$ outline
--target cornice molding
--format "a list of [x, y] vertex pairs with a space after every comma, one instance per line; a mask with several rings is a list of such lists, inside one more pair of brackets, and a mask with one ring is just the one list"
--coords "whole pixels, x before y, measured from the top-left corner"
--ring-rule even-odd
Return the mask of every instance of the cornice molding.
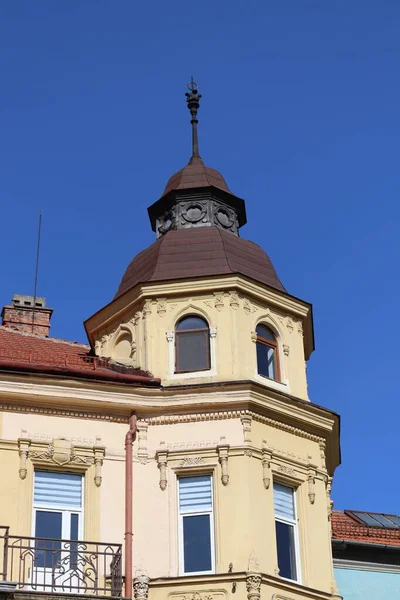
[[[381, 564], [372, 562], [367, 562], [354, 560], [344, 559], [337, 559], [333, 558], [333, 564], [334, 568], [341, 569], [355, 570], [368, 571], [380, 572], [385, 573], [400, 573], [400, 565]], [[400, 553], [400, 546], [399, 551]]]
[[41, 414], [67, 417], [72, 418], [87, 419], [98, 420], [116, 423], [127, 423], [126, 417], [117, 416], [108, 414], [95, 413], [80, 411], [66, 410], [55, 408], [47, 408], [36, 406], [27, 406], [15, 404], [8, 404], [0, 403], [0, 411], [11, 412], [15, 412]]
[[309, 314], [311, 305], [307, 302], [275, 289], [267, 287], [244, 277], [225, 275], [227, 276], [180, 280], [156, 283], [146, 283], [140, 284], [101, 309], [85, 322], [85, 326], [91, 337], [95, 336], [98, 329], [106, 327], [116, 321], [121, 321], [126, 313], [135, 310], [148, 300], [155, 301], [159, 298], [167, 299], [172, 296], [186, 294], [209, 295], [213, 296], [215, 291], [224, 292], [229, 292], [233, 289], [249, 295], [260, 302], [271, 304], [300, 318], [305, 318]]

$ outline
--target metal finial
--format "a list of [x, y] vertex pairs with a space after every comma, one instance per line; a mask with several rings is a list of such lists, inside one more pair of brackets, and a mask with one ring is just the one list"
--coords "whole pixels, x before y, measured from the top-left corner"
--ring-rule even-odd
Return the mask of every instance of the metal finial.
[[198, 122], [197, 117], [197, 113], [200, 106], [200, 102], [201, 96], [198, 92], [198, 86], [195, 82], [192, 75], [190, 82], [187, 84], [187, 88], [191, 91], [185, 94], [188, 107], [190, 111], [191, 116], [192, 132], [192, 156], [189, 162], [190, 165], [194, 157], [200, 157], [199, 153], [198, 142], [197, 126]]

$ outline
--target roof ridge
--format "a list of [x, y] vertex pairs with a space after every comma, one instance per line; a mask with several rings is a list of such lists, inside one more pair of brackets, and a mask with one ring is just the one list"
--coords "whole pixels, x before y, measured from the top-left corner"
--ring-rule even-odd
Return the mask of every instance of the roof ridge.
[[221, 240], [224, 252], [226, 263], [230, 272], [230, 273], [234, 273], [230, 264], [229, 261], [225, 244], [225, 242], [224, 238], [222, 234], [223, 233], [221, 229], [218, 227], [214, 226], [216, 230], [217, 230]]
[[49, 337], [33, 333], [23, 332], [7, 327], [3, 325], [0, 325], [0, 331], [3, 330], [7, 332], [19, 335], [25, 337], [30, 337], [36, 339], [41, 339], [45, 341], [50, 341], [56, 343], [68, 345], [74, 347], [81, 347], [89, 350], [90, 348], [89, 344], [85, 344], [81, 343], [54, 337]]

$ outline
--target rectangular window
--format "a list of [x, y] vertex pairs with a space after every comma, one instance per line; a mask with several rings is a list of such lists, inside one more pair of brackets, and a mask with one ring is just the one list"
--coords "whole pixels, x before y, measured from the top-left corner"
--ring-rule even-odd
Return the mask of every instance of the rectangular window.
[[60, 564], [61, 550], [71, 551], [70, 558], [72, 563], [76, 562], [76, 556], [77, 544], [66, 542], [61, 545], [61, 540], [70, 540], [74, 542], [82, 537], [83, 517], [83, 505], [82, 490], [83, 476], [76, 474], [36, 471], [34, 479], [34, 526], [33, 537], [38, 538], [45, 538], [35, 540], [36, 557], [35, 568], [54, 569]]
[[299, 574], [297, 552], [297, 526], [295, 502], [295, 490], [291, 487], [274, 482], [274, 499], [275, 521], [277, 550], [279, 575], [284, 578], [297, 581], [299, 578]]
[[214, 571], [214, 543], [213, 520], [212, 475], [203, 476], [182, 477], [178, 479], [180, 547], [180, 570], [182, 574], [205, 573], [210, 573]]

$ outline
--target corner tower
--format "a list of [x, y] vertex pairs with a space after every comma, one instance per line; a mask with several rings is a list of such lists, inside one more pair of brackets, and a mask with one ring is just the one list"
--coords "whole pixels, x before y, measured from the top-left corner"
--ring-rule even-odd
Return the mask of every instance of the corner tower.
[[192, 79], [186, 98], [191, 117], [192, 154], [188, 164], [169, 179], [162, 195], [148, 210], [156, 242], [133, 258], [127, 268], [113, 300], [84, 323], [94, 353], [112, 360], [125, 369], [141, 368], [161, 378], [161, 391], [132, 396], [130, 407], [138, 416], [139, 439], [135, 457], [135, 551], [134, 568], [138, 574], [138, 588], [155, 600], [165, 598], [166, 592], [172, 600], [217, 598], [229, 600], [237, 590], [239, 599], [280, 598], [326, 600], [335, 596], [330, 539], [330, 486], [334, 471], [340, 460], [338, 415], [309, 401], [305, 365], [314, 348], [311, 304], [287, 293], [265, 251], [256, 244], [240, 237], [240, 227], [246, 223], [245, 202], [232, 193], [221, 173], [204, 165], [199, 153], [197, 116], [201, 97]]
[[[189, 380], [205, 382], [253, 380], [307, 400], [305, 363], [313, 350], [313, 331], [311, 305], [290, 295], [284, 288], [269, 257], [259, 245], [240, 237], [240, 227], [246, 223], [245, 201], [231, 192], [224, 178], [217, 170], [207, 167], [200, 156], [197, 126], [201, 95], [192, 79], [186, 98], [191, 117], [192, 153], [187, 165], [170, 177], [160, 198], [148, 208], [151, 225], [157, 236], [156, 242], [133, 258], [123, 276], [113, 301], [86, 322], [89, 339], [97, 354], [127, 365], [159, 374], [165, 387]], [[201, 319], [209, 337], [204, 344], [209, 355], [196, 368], [195, 359], [181, 368], [179, 350], [191, 334], [180, 321], [191, 314]], [[268, 368], [267, 362], [277, 363]]]

